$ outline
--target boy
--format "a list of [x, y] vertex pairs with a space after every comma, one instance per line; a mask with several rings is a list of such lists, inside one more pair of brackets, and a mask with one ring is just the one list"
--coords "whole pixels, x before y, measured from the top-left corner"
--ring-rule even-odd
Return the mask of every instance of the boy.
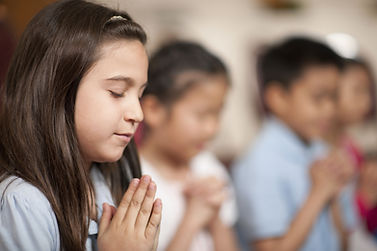
[[260, 58], [259, 69], [263, 101], [266, 108], [271, 115], [265, 124], [256, 142], [243, 159], [236, 164], [233, 173], [240, 213], [238, 230], [245, 249], [252, 249], [260, 251], [278, 250], [325, 251], [342, 250], [346, 245], [346, 232], [343, 221], [344, 216], [338, 198], [339, 192], [350, 176], [352, 168], [338, 153], [330, 154], [324, 158], [325, 148], [316, 140], [325, 134], [333, 120], [335, 109], [334, 103], [336, 96], [337, 84], [341, 66], [341, 58], [325, 45], [305, 38], [291, 38], [266, 50]]

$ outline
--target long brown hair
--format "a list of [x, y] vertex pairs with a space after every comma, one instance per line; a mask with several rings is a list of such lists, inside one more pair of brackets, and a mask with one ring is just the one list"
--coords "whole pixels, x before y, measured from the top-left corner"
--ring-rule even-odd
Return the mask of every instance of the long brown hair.
[[[17, 176], [37, 187], [48, 199], [55, 213], [59, 227], [61, 246], [62, 250], [85, 250], [85, 242], [88, 234], [89, 200], [91, 194], [89, 173], [84, 166], [82, 157], [79, 150], [75, 129], [74, 118], [75, 102], [78, 86], [83, 76], [98, 58], [98, 48], [106, 41], [123, 39], [136, 40], [146, 43], [146, 35], [143, 30], [127, 13], [113, 10], [96, 4], [78, 0], [64, 0], [49, 5], [36, 15], [28, 25], [20, 40], [11, 63], [5, 83], [1, 90], [0, 121], [0, 181], [10, 176]], [[110, 183], [114, 199], [118, 202], [121, 195], [127, 187], [130, 176], [139, 177], [141, 173], [137, 152], [132, 141], [118, 162], [110, 164], [98, 164]], [[110, 18], [115, 16], [122, 16], [123, 18]]]

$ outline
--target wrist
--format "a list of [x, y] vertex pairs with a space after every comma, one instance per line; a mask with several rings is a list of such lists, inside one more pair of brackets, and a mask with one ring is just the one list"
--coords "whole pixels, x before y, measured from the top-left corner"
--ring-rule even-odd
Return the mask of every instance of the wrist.
[[184, 228], [186, 232], [193, 235], [198, 232], [204, 227], [202, 223], [196, 219], [199, 217], [194, 217], [196, 216], [191, 214], [187, 210], [181, 222], [181, 224]]
[[326, 204], [330, 202], [333, 198], [334, 197], [330, 192], [325, 189], [323, 189], [319, 187], [313, 187], [310, 192], [309, 197], [310, 197], [314, 200], [320, 203], [321, 204]]

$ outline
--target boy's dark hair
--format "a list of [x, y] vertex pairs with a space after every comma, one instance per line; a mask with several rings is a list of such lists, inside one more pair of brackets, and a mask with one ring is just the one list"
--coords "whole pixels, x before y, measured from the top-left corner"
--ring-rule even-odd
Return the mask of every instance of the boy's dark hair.
[[289, 89], [293, 82], [300, 77], [304, 70], [312, 66], [321, 66], [332, 65], [340, 69], [342, 68], [342, 58], [334, 52], [334, 51], [324, 44], [308, 38], [302, 37], [292, 37], [280, 43], [271, 46], [261, 53], [258, 59], [258, 75], [260, 87], [262, 93], [272, 83], [280, 85], [286, 89]]
[[[175, 41], [164, 46], [152, 55], [149, 65], [148, 76], [148, 83], [143, 96], [151, 95], [156, 96], [161, 103], [170, 104], [178, 99], [193, 85], [200, 81], [200, 76], [198, 79], [198, 75], [213, 75], [222, 74], [227, 77], [227, 71], [223, 62], [217, 57], [198, 44], [193, 42]], [[180, 81], [178, 79], [183, 73], [194, 73], [184, 80]]]

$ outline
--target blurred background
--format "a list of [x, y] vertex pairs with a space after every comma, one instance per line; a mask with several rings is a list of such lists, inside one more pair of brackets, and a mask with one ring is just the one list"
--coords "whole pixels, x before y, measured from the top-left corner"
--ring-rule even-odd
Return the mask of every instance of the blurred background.
[[[222, 128], [213, 146], [213, 150], [224, 163], [229, 163], [242, 154], [253, 140], [261, 122], [259, 101], [255, 70], [255, 55], [262, 46], [288, 36], [298, 34], [305, 34], [337, 44], [337, 49], [342, 49], [342, 53], [347, 56], [363, 55], [370, 63], [377, 73], [377, 1], [373, 0], [201, 0], [184, 1], [180, 0], [95, 0], [109, 6], [127, 10], [140, 23], [145, 27], [149, 36], [148, 48], [151, 53], [161, 44], [171, 39], [177, 38], [198, 41], [218, 55], [225, 61], [230, 69], [233, 87], [229, 94], [228, 99], [223, 115]], [[377, 148], [377, 121], [371, 121], [352, 130], [366, 152]]]
[[[335, 49], [341, 49], [343, 55], [351, 57], [357, 55], [364, 57], [371, 65], [375, 74], [377, 70], [377, 0], [371, 0], [192, 0], [188, 1], [178, 0], [92, 0], [110, 7], [127, 10], [135, 20], [143, 25], [149, 36], [148, 49], [151, 54], [158, 46], [172, 39], [186, 39], [199, 42], [221, 57], [230, 69], [233, 87], [228, 96], [228, 100], [223, 115], [222, 128], [212, 147], [215, 152], [224, 163], [229, 163], [242, 154], [255, 136], [261, 121], [259, 101], [255, 70], [255, 56], [260, 47], [291, 35], [308, 35], [337, 45]], [[7, 23], [9, 40], [17, 39], [33, 15], [53, 0], [0, 0], [0, 20]], [[377, 148], [377, 121], [370, 121], [352, 130], [364, 151], [372, 151]], [[11, 50], [12, 46], [8, 45], [6, 51]]]
[[[151, 53], [160, 45], [172, 39], [185, 39], [199, 42], [218, 55], [225, 61], [231, 73], [232, 85], [222, 118], [222, 128], [212, 147], [217, 156], [227, 165], [242, 154], [253, 140], [261, 124], [260, 104], [256, 80], [255, 65], [255, 54], [265, 45], [291, 35], [307, 35], [320, 39], [329, 43], [345, 57], [362, 56], [370, 63], [376, 78], [377, 66], [377, 0], [192, 0], [188, 1], [178, 0], [92, 0], [114, 8], [124, 9], [145, 28], [149, 37], [147, 49]], [[0, 73], [0, 82], [3, 77], [3, 70], [7, 63], [18, 38], [28, 22], [36, 12], [52, 1], [48, 0], [0, 0], [0, 44], [1, 48]], [[372, 120], [355, 127], [351, 131], [364, 151], [369, 152], [377, 152], [377, 121]], [[373, 243], [360, 232], [355, 232], [352, 250], [377, 250]]]

